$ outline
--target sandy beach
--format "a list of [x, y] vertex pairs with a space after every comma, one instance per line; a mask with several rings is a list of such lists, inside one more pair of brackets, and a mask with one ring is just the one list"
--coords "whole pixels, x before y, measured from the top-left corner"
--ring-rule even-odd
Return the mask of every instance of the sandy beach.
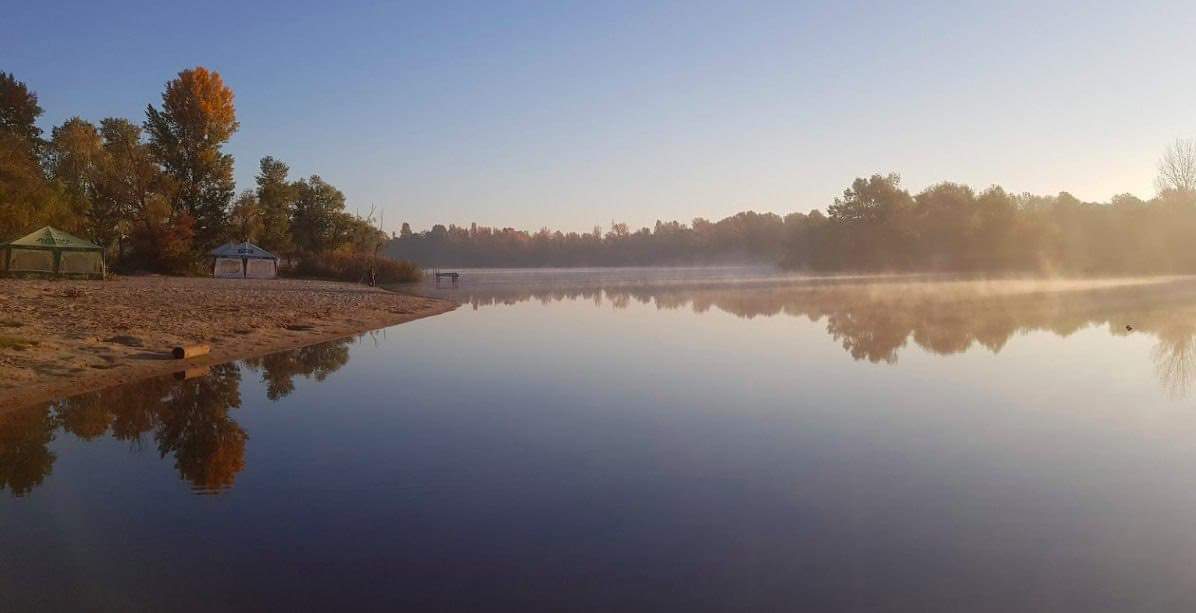
[[[299, 347], [446, 312], [457, 306], [447, 301], [399, 294], [353, 284], [305, 280], [256, 280], [160, 277], [132, 277], [106, 281], [49, 281], [0, 279], [0, 411], [161, 374]], [[168, 354], [174, 346], [204, 344], [211, 347], [209, 355], [189, 360], [175, 360]]]

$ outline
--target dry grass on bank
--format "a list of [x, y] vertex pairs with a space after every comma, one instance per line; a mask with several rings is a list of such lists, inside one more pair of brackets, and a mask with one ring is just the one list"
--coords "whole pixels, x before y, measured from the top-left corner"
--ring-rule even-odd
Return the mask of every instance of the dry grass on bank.
[[302, 257], [292, 271], [283, 271], [290, 276], [334, 280], [352, 283], [360, 283], [366, 280], [372, 264], [378, 284], [397, 284], [417, 282], [422, 279], [422, 271], [412, 262], [380, 257], [374, 258], [366, 254], [329, 253]]

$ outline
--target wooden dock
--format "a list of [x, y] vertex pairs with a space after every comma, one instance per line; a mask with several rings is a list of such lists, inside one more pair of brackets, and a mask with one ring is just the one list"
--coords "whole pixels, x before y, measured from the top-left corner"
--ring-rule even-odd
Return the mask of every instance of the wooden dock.
[[436, 282], [438, 285], [441, 279], [449, 279], [454, 285], [458, 282], [461, 276], [459, 272], [443, 272], [436, 268], [433, 273]]

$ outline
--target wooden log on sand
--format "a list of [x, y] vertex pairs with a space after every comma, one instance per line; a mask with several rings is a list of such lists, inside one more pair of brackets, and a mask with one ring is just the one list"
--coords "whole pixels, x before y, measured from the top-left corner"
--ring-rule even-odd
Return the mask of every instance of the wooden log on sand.
[[172, 350], [172, 354], [175, 359], [190, 359], [195, 357], [204, 355], [209, 353], [210, 349], [209, 345], [194, 345], [190, 346], [180, 346], [176, 347]]

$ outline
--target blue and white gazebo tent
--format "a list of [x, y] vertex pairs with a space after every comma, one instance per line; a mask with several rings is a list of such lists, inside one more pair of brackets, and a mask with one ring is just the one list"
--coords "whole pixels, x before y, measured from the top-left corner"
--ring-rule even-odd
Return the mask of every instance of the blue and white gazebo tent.
[[269, 252], [249, 242], [224, 244], [210, 252], [213, 259], [213, 276], [221, 278], [276, 278], [278, 270], [278, 258]]

